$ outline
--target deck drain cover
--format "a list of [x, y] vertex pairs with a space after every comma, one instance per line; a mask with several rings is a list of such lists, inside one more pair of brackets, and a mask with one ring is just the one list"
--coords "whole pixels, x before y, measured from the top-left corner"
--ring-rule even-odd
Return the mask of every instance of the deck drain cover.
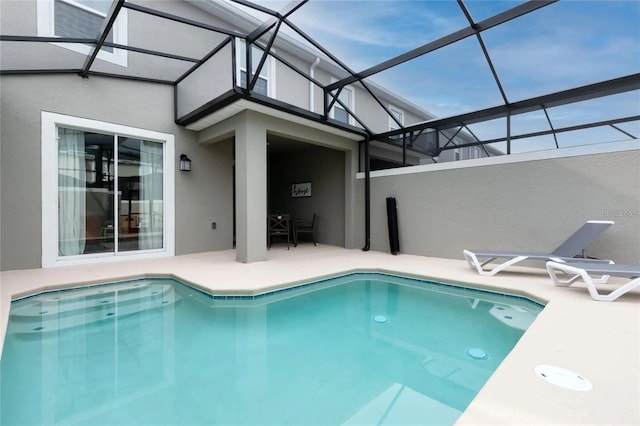
[[592, 383], [586, 378], [573, 371], [550, 365], [540, 365], [535, 368], [535, 372], [538, 376], [555, 385], [567, 389], [578, 391], [589, 391], [593, 389]]
[[383, 315], [375, 315], [373, 319], [377, 322], [380, 323], [384, 323], [388, 321], [388, 320], [387, 316]]

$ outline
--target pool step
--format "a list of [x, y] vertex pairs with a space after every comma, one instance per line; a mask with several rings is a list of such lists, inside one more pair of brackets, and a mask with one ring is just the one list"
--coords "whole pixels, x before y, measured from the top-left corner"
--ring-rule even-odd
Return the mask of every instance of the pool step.
[[12, 309], [10, 316], [12, 322], [11, 333], [43, 333], [61, 330], [133, 314], [152, 309], [156, 309], [175, 304], [180, 298], [176, 293], [174, 287], [169, 284], [155, 284], [150, 281], [137, 282], [97, 287], [88, 289], [58, 292], [37, 296], [29, 300], [30, 303]]

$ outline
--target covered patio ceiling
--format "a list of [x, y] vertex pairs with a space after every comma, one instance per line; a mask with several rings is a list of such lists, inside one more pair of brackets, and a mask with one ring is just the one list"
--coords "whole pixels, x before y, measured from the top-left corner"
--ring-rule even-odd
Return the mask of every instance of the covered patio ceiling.
[[[422, 17], [431, 2], [393, 2], [395, 9], [385, 12], [385, 2], [354, 2], [364, 16], [368, 15], [367, 8], [376, 8], [379, 18], [386, 13], [397, 27], [414, 27], [420, 31], [419, 37], [406, 37], [400, 45], [414, 46], [371, 65], [357, 67], [379, 56], [375, 51], [367, 55], [366, 37], [378, 32], [391, 39], [397, 35], [374, 19], [364, 20], [363, 55], [352, 64], [338, 57], [347, 51], [311, 23], [308, 15], [325, 13], [339, 25], [338, 16], [348, 14], [350, 1], [328, 3], [317, 0], [271, 1], [225, 0], [200, 2], [199, 7], [213, 14], [232, 3], [243, 17], [246, 28], [239, 32], [162, 11], [143, 1], [113, 0], [96, 38], [48, 37], [14, 34], [0, 34], [0, 46], [15, 43], [59, 43], [84, 44], [92, 47], [81, 66], [20, 65], [20, 60], [12, 61], [11, 69], [1, 64], [0, 75], [76, 74], [84, 78], [95, 76], [125, 79], [174, 86], [177, 98], [181, 84], [225, 49], [230, 50], [232, 67], [216, 71], [230, 74], [231, 87], [188, 112], [175, 114], [176, 123], [187, 126], [240, 100], [246, 100], [359, 135], [365, 140], [377, 140], [398, 145], [400, 139], [405, 150], [426, 131], [441, 135], [429, 153], [434, 156], [444, 150], [487, 144], [502, 144], [504, 153], [512, 153], [511, 141], [550, 135], [558, 148], [558, 134], [571, 131], [606, 127], [627, 138], [637, 139], [640, 135], [634, 127], [623, 127], [627, 123], [640, 124], [640, 33], [637, 29], [640, 5], [630, 1], [631, 17], [618, 13], [620, 23], [602, 18], [609, 31], [627, 40], [614, 55], [626, 58], [621, 65], [602, 72], [595, 66], [604, 57], [596, 42], [584, 53], [587, 65], [592, 61], [594, 72], [579, 70], [584, 78], [559, 78], [548, 85], [536, 84], [535, 71], [548, 57], [536, 55], [535, 51], [515, 57], [519, 44], [524, 51], [534, 42], [546, 43], [540, 33], [557, 31], [565, 36], [556, 40], [557, 45], [568, 43], [569, 34], [606, 40], [601, 27], [583, 25], [577, 16], [567, 16], [566, 21], [550, 19], [554, 16], [576, 12], [568, 1], [534, 0], [516, 3], [496, 1], [490, 2], [456, 0], [440, 7], [439, 13], [448, 13], [448, 25], [437, 25], [438, 20], [395, 15], [403, 5]], [[109, 35], [119, 15], [125, 10], [155, 19], [159, 28], [170, 23], [221, 35], [223, 39], [199, 56], [186, 53], [113, 42]], [[256, 84], [268, 55], [323, 91], [325, 98], [323, 112], [313, 112], [255, 92]], [[183, 64], [183, 71], [169, 79], [123, 72], [106, 72], [96, 66], [96, 57], [102, 48], [120, 49], [170, 62]], [[348, 84], [365, 91], [396, 125], [393, 131], [377, 133], [370, 129], [371, 124], [338, 97]], [[444, 114], [425, 101], [431, 94], [425, 81], [437, 78], [436, 68], [443, 68], [442, 73], [455, 73], [462, 93], [458, 101], [474, 107], [443, 108]], [[280, 44], [294, 46], [330, 64], [339, 79], [331, 84], [324, 84], [273, 49]], [[408, 125], [400, 121], [381, 99], [380, 93], [402, 80], [408, 91], [395, 90], [433, 118], [424, 122]], [[614, 108], [601, 107], [600, 115], [589, 114], [581, 123], [567, 123], [553, 116], [554, 108], [587, 105], [601, 99], [626, 107]], [[236, 79], [237, 52], [234, 40], [239, 38], [261, 50], [260, 60], [253, 64], [250, 49], [246, 49], [246, 69], [251, 70], [244, 86]], [[514, 130], [512, 120], [519, 116], [531, 117], [538, 113], [539, 127]], [[478, 136], [472, 125], [498, 122], [502, 135]], [[349, 125], [331, 118], [330, 111], [337, 104], [344, 108], [357, 124]], [[481, 102], [470, 102], [477, 92], [492, 90], [493, 94]], [[613, 12], [617, 2], [584, 2], [583, 7], [588, 8], [604, 3]], [[450, 135], [468, 134], [470, 142], [461, 144]], [[538, 15], [549, 21], [548, 28], [536, 27]], [[472, 75], [484, 74], [484, 80], [469, 84]], [[559, 27], [563, 24], [576, 18], [576, 28]], [[531, 93], [531, 88], [541, 90], [553, 86], [553, 91]], [[545, 62], [544, 67], [553, 68], [567, 65]], [[542, 50], [553, 50], [557, 46], [545, 45]], [[361, 17], [351, 17], [355, 26]], [[322, 21], [323, 26], [331, 26], [331, 21]], [[586, 64], [575, 64], [576, 70]], [[442, 28], [458, 28], [446, 32]], [[384, 51], [394, 53], [397, 48]]]

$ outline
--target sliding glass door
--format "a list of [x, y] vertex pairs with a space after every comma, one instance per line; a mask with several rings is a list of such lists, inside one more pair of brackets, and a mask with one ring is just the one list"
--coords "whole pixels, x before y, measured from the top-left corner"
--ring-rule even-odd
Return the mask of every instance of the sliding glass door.
[[163, 153], [162, 144], [133, 138], [118, 137], [118, 187], [119, 191], [118, 216], [118, 250], [123, 251], [157, 249], [163, 248]]
[[62, 127], [58, 127], [58, 257], [151, 250], [164, 248], [164, 194], [163, 181], [164, 143], [111, 134], [105, 134]]

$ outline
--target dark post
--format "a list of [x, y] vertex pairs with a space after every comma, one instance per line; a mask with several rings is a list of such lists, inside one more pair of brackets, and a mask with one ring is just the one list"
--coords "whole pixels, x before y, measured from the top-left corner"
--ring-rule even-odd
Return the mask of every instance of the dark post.
[[365, 157], [364, 161], [365, 167], [365, 245], [362, 250], [367, 252], [370, 248], [370, 166], [369, 143], [369, 135], [365, 140]]
[[402, 159], [403, 166], [406, 166], [407, 164], [407, 137], [406, 139], [407, 134], [403, 132], [402, 137], [402, 144], [403, 144], [402, 149], [402, 153], [403, 161]]
[[398, 227], [397, 218], [396, 199], [393, 197], [386, 198], [387, 216], [388, 222], [389, 242], [391, 254], [396, 255], [399, 251], [399, 244]]

